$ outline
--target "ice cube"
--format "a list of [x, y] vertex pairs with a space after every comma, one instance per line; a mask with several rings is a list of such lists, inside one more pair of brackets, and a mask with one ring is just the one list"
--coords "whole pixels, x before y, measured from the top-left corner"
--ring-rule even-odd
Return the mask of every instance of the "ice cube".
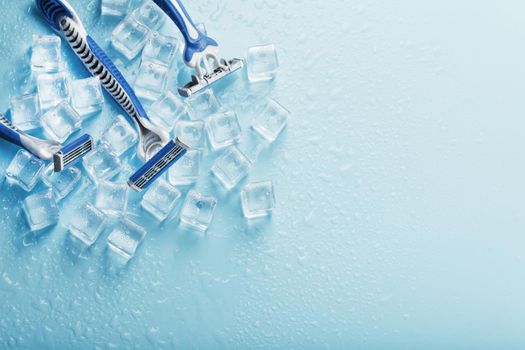
[[167, 67], [156, 63], [148, 62], [143, 62], [140, 68], [135, 81], [135, 92], [139, 98], [145, 99], [147, 101], [153, 102], [159, 98], [165, 90], [169, 71]]
[[67, 140], [70, 135], [80, 127], [81, 123], [81, 118], [78, 114], [68, 103], [63, 102], [50, 110], [42, 116], [40, 121], [43, 129], [47, 136], [61, 143]]
[[191, 228], [203, 232], [207, 231], [212, 221], [215, 208], [217, 204], [217, 198], [206, 196], [192, 189], [188, 194], [181, 210], [181, 222]]
[[61, 38], [55, 35], [33, 35], [33, 41], [31, 59], [31, 69], [35, 72], [57, 72], [60, 70], [61, 60]]
[[234, 146], [232, 146], [220, 157], [215, 162], [211, 170], [214, 175], [224, 187], [228, 191], [234, 188], [242, 179], [248, 175], [251, 165], [250, 161]]
[[221, 149], [239, 142], [242, 136], [241, 129], [237, 116], [235, 112], [227, 112], [223, 113], [218, 113], [206, 118], [206, 127], [210, 143], [214, 150]]
[[132, 16], [128, 16], [116, 27], [112, 33], [111, 42], [113, 47], [127, 59], [130, 60], [134, 59], [145, 46], [150, 34], [150, 30], [145, 26], [136, 21]]
[[252, 121], [252, 128], [268, 141], [272, 144], [277, 139], [286, 126], [290, 115], [289, 111], [276, 101], [274, 99], [270, 99], [262, 111]]
[[133, 11], [131, 15], [136, 21], [145, 26], [151, 30], [155, 31], [161, 28], [165, 20], [165, 16], [162, 10], [151, 1], [144, 1], [142, 5]]
[[95, 206], [100, 210], [108, 214], [117, 215], [125, 212], [127, 208], [128, 200], [128, 192], [129, 186], [124, 183], [115, 183], [107, 181], [100, 181], [98, 184]]
[[109, 16], [122, 17], [127, 14], [129, 6], [130, 0], [101, 0], [101, 12], [102, 16]]
[[61, 200], [70, 194], [75, 188], [81, 179], [81, 172], [78, 168], [70, 166], [60, 172], [55, 172], [52, 164], [45, 169], [42, 178], [43, 182], [52, 189], [57, 201]]
[[104, 106], [104, 98], [100, 81], [98, 78], [93, 77], [79, 80], [76, 80], [71, 83], [72, 91], [72, 107], [82, 116], [90, 115], [102, 110]]
[[188, 185], [197, 182], [198, 178], [200, 174], [200, 168], [201, 152], [197, 150], [192, 149], [187, 152], [181, 159], [172, 166], [170, 168], [168, 172], [168, 178], [170, 182], [174, 185]]
[[23, 131], [33, 130], [39, 127], [40, 108], [38, 94], [27, 94], [27, 95], [12, 97], [10, 98], [11, 118], [12, 123], [18, 128]]
[[171, 67], [173, 62], [180, 51], [181, 41], [177, 38], [165, 36], [155, 31], [151, 36], [143, 51], [142, 56], [142, 62], [151, 62]]
[[181, 120], [176, 123], [175, 130], [175, 135], [185, 144], [191, 148], [193, 148], [201, 150], [205, 148], [206, 144], [205, 129], [205, 125], [204, 121], [200, 120]]
[[82, 242], [87, 248], [94, 244], [106, 227], [108, 220], [108, 216], [96, 208], [90, 203], [86, 203], [81, 207], [79, 211], [72, 215], [69, 227], [69, 233]]
[[46, 191], [33, 194], [29, 196], [24, 200], [22, 205], [27, 221], [32, 232], [39, 231], [54, 225], [58, 223], [59, 219], [59, 210], [53, 194], [50, 190], [46, 190]]
[[7, 182], [17, 185], [26, 191], [31, 191], [36, 185], [45, 167], [44, 161], [41, 160], [24, 150], [19, 150], [7, 168], [6, 173]]
[[181, 192], [165, 180], [161, 178], [156, 181], [145, 194], [141, 202], [141, 206], [148, 212], [161, 222], [165, 220], [171, 212], [181, 197]]
[[279, 64], [275, 45], [271, 44], [269, 45], [256, 46], [248, 48], [247, 61], [247, 67], [248, 77], [251, 82], [259, 82], [271, 80], [276, 77], [279, 66]]
[[115, 121], [111, 122], [105, 129], [101, 137], [101, 141], [109, 146], [113, 151], [119, 157], [135, 144], [138, 140], [138, 136], [136, 131], [134, 127], [126, 120], [124, 116], [121, 115], [117, 116]]
[[121, 161], [107, 144], [101, 142], [95, 149], [83, 158], [83, 164], [86, 171], [95, 182], [102, 180], [108, 180], [114, 177], [119, 171], [121, 167]]
[[270, 215], [275, 207], [275, 199], [273, 185], [271, 181], [265, 181], [263, 182], [250, 183], [245, 186], [241, 192], [242, 209], [245, 217], [251, 219], [264, 217]]
[[137, 249], [140, 244], [144, 239], [147, 233], [145, 229], [127, 218], [121, 218], [108, 237], [108, 248], [113, 252], [128, 260], [134, 256]]
[[264, 149], [268, 147], [270, 143], [256, 132], [252, 129], [249, 129], [248, 132], [243, 133], [242, 138], [240, 142], [237, 146], [239, 150], [243, 153], [249, 161], [253, 164], [256, 162], [260, 154]]
[[215, 114], [219, 112], [222, 107], [211, 89], [207, 89], [197, 94], [191, 96], [188, 100], [188, 104], [190, 105], [191, 113], [191, 117], [194, 119], [203, 119], [211, 115]]
[[171, 91], [167, 91], [161, 98], [151, 105], [149, 115], [155, 124], [170, 132], [172, 131], [176, 123], [180, 118], [188, 113], [188, 108], [187, 104]]
[[37, 79], [37, 86], [41, 110], [44, 111], [56, 106], [63, 102], [68, 102], [70, 98], [70, 88], [68, 75], [64, 72], [59, 72], [61, 73], [40, 74]]

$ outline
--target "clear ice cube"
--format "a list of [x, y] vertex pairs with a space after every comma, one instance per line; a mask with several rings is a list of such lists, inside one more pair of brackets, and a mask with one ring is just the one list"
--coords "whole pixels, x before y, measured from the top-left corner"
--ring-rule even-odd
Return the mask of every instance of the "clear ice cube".
[[247, 67], [248, 77], [251, 82], [259, 82], [271, 80], [275, 78], [277, 74], [279, 66], [279, 63], [276, 50], [275, 45], [271, 44], [269, 45], [256, 46], [248, 48], [247, 61]]
[[134, 59], [145, 46], [150, 34], [150, 30], [145, 26], [136, 21], [132, 16], [128, 16], [116, 27], [112, 33], [111, 42], [113, 47], [127, 59], [130, 60]]
[[32, 190], [38, 182], [45, 166], [44, 162], [25, 150], [19, 150], [8, 166], [6, 172], [6, 177], [8, 182], [16, 185], [28, 192]]
[[204, 121], [200, 120], [181, 120], [176, 123], [175, 130], [175, 135], [185, 144], [191, 148], [202, 150], [205, 148], [206, 144], [205, 125]]
[[189, 185], [194, 183], [198, 180], [200, 173], [201, 152], [197, 150], [191, 149], [178, 161], [173, 165], [172, 165], [168, 171], [168, 178], [170, 182], [174, 185]]
[[217, 204], [217, 199], [213, 197], [204, 195], [191, 189], [187, 195], [180, 214], [181, 222], [191, 228], [203, 232], [207, 231], [212, 221], [215, 208]]
[[256, 162], [259, 156], [263, 150], [267, 148], [270, 144], [268, 141], [252, 129], [248, 129], [248, 132], [244, 132], [240, 142], [237, 146], [243, 155], [253, 164]]
[[214, 150], [225, 148], [239, 142], [242, 135], [241, 128], [237, 116], [235, 112], [227, 112], [223, 113], [218, 113], [206, 118], [206, 127], [209, 141]]
[[191, 117], [194, 119], [203, 119], [211, 115], [215, 114], [219, 112], [222, 107], [211, 89], [207, 89], [197, 94], [193, 95], [188, 99], [188, 103], [190, 107], [191, 111]]
[[142, 56], [142, 62], [151, 62], [164, 65], [170, 68], [176, 57], [180, 51], [181, 42], [178, 38], [165, 36], [155, 31], [151, 36], [143, 51]]
[[69, 230], [70, 234], [82, 242], [87, 248], [94, 244], [106, 227], [108, 220], [108, 216], [99, 210], [90, 203], [85, 203], [72, 217], [69, 226]]
[[290, 115], [290, 112], [275, 100], [270, 99], [262, 111], [252, 121], [252, 128], [268, 141], [272, 144], [277, 139], [286, 126]]
[[134, 88], [138, 97], [146, 100], [152, 102], [159, 98], [165, 90], [167, 83], [169, 69], [165, 66], [156, 63], [148, 62], [143, 62], [140, 67], [139, 71], [136, 78]]
[[165, 180], [161, 178], [156, 181], [145, 194], [141, 202], [141, 206], [148, 212], [161, 222], [167, 218], [178, 202], [181, 196], [181, 192]]
[[127, 14], [129, 6], [130, 0], [101, 0], [101, 12], [102, 16], [109, 16], [122, 17]]
[[12, 97], [10, 98], [11, 120], [14, 125], [22, 131], [26, 131], [35, 129], [39, 127], [40, 108], [38, 94], [27, 94], [27, 95]]
[[176, 123], [183, 116], [188, 114], [188, 106], [176, 95], [172, 91], [167, 91], [161, 98], [151, 105], [149, 112], [149, 116], [155, 124], [170, 132], [172, 131]]
[[220, 157], [215, 162], [211, 169], [212, 173], [224, 187], [228, 191], [234, 188], [242, 179], [248, 175], [251, 165], [250, 161], [239, 151], [237, 147], [232, 146]]
[[108, 180], [114, 177], [119, 171], [121, 167], [121, 162], [110, 147], [104, 143], [100, 143], [95, 149], [83, 158], [83, 164], [86, 171], [92, 179], [96, 182], [100, 180]]
[[35, 72], [57, 72], [60, 70], [61, 60], [61, 38], [55, 35], [33, 35], [33, 41], [31, 57], [31, 69]]
[[98, 209], [108, 214], [117, 215], [125, 212], [127, 208], [128, 200], [128, 192], [129, 186], [124, 183], [115, 183], [107, 181], [100, 181], [98, 184], [95, 205]]
[[127, 218], [121, 218], [108, 237], [108, 248], [113, 252], [128, 260], [134, 256], [138, 247], [145, 237], [147, 233], [145, 229]]
[[138, 138], [137, 132], [133, 126], [132, 127], [123, 115], [117, 116], [115, 121], [111, 122], [105, 129], [101, 137], [101, 141], [109, 146], [113, 151], [119, 157], [135, 144], [137, 142]]
[[43, 129], [47, 136], [61, 143], [67, 140], [71, 134], [79, 128], [81, 124], [81, 118], [78, 114], [68, 103], [63, 102], [58, 105], [47, 112], [42, 116], [40, 121]]
[[61, 71], [60, 73], [40, 74], [37, 79], [37, 87], [41, 110], [44, 111], [56, 106], [63, 102], [68, 102], [70, 98], [70, 92], [69, 79], [67, 73]]
[[273, 185], [272, 181], [265, 181], [263, 182], [250, 183], [245, 186], [241, 192], [241, 199], [244, 216], [249, 219], [260, 218], [270, 215], [275, 207], [275, 199]]
[[102, 110], [104, 106], [104, 98], [101, 85], [99, 78], [92, 77], [84, 79], [76, 80], [71, 83], [72, 90], [72, 94], [71, 98], [72, 102], [72, 107], [82, 116], [90, 115]]
[[46, 190], [46, 191], [33, 194], [25, 198], [22, 205], [27, 221], [32, 232], [39, 231], [57, 224], [59, 220], [59, 210], [53, 194], [50, 190]]
[[78, 168], [70, 166], [60, 172], [55, 172], [52, 164], [45, 169], [42, 178], [43, 182], [52, 189], [57, 201], [61, 200], [70, 194], [75, 188], [81, 179], [81, 172]]
[[131, 13], [131, 17], [133, 17], [136, 21], [145, 26], [151, 30], [155, 31], [161, 28], [165, 20], [165, 16], [163, 11], [156, 5], [151, 1], [145, 1], [136, 9]]

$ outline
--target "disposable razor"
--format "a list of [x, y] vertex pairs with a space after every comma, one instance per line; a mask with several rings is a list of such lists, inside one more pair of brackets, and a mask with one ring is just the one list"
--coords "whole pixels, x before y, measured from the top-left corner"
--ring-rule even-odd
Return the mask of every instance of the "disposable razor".
[[181, 0], [153, 0], [173, 21], [182, 33], [185, 41], [185, 49], [183, 54], [184, 62], [188, 66], [196, 71], [196, 75], [192, 76], [192, 81], [177, 90], [183, 97], [189, 97], [217, 81], [244, 67], [244, 60], [235, 58], [228, 61], [218, 58], [219, 49], [217, 42], [198, 30], [180, 1]]
[[45, 160], [53, 160], [55, 172], [60, 172], [83, 157], [93, 149], [93, 141], [90, 135], [87, 134], [83, 135], [72, 142], [64, 146], [55, 141], [47, 140], [43, 140], [27, 134], [21, 131], [8, 120], [4, 115], [0, 113], [0, 137], [8, 141], [25, 149], [40, 159]]
[[91, 74], [99, 78], [105, 89], [124, 110], [131, 121], [135, 126], [139, 135], [139, 141], [137, 155], [145, 164], [134, 174], [130, 178], [128, 183], [135, 191], [141, 191], [146, 188], [186, 153], [188, 147], [177, 139], [171, 140], [168, 133], [154, 125], [150, 120], [138, 98], [129, 84], [115, 65], [87, 32], [75, 11], [66, 0], [37, 0], [37, 4], [49, 25], [64, 38]]

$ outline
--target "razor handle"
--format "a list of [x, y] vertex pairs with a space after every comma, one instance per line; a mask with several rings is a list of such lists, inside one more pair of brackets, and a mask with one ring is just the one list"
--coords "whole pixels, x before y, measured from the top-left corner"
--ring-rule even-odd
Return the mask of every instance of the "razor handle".
[[153, 0], [153, 2], [159, 6], [170, 18], [174, 22], [181, 32], [184, 38], [185, 42], [184, 60], [187, 65], [194, 68], [198, 62], [194, 58], [194, 54], [205, 51], [210, 46], [218, 46], [217, 42], [200, 32], [196, 27], [180, 0]]
[[11, 143], [19, 146], [25, 149], [27, 148], [23, 143], [21, 139], [21, 135], [18, 129], [13, 125], [7, 119], [4, 115], [0, 113], [0, 137], [7, 141]]
[[99, 78], [103, 87], [124, 110], [133, 123], [138, 122], [142, 119], [149, 120], [147, 113], [131, 87], [122, 74], [111, 60], [90, 35], [83, 36], [79, 28], [73, 20], [68, 20], [63, 24], [61, 24], [61, 31], [70, 46], [92, 75]]

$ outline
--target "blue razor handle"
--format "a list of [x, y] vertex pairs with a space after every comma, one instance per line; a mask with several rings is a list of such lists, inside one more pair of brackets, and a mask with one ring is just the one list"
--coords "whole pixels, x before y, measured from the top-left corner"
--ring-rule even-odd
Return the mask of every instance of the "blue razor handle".
[[185, 42], [184, 60], [187, 65], [194, 67], [198, 64], [198, 59], [195, 58], [195, 54], [198, 53], [203, 52], [210, 47], [218, 47], [217, 42], [202, 33], [197, 29], [180, 0], [153, 0], [172, 20], [180, 30], [184, 38]]
[[21, 139], [21, 134], [19, 130], [7, 120], [3, 114], [0, 114], [0, 137], [7, 141], [11, 143], [19, 146], [26, 149], [26, 147], [23, 143]]

